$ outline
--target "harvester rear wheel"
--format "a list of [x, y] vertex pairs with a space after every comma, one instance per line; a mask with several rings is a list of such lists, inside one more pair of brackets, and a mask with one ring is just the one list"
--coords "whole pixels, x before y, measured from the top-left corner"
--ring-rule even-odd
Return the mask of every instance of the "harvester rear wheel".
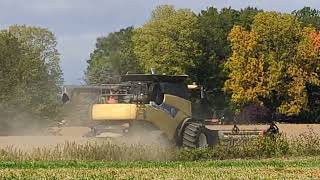
[[208, 131], [204, 125], [200, 123], [191, 123], [186, 126], [184, 131], [183, 134], [183, 147], [190, 148], [202, 148], [210, 146], [209, 137]]

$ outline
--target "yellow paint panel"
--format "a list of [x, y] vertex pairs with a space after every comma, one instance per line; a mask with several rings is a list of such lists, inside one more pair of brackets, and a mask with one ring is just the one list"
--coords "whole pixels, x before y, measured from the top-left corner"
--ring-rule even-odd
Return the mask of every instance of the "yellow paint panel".
[[185, 119], [189, 117], [191, 117], [192, 112], [191, 111], [191, 102], [182, 98], [176, 96], [165, 94], [164, 101], [165, 104], [175, 107], [178, 112], [177, 113], [174, 118], [167, 112], [161, 109], [160, 107], [158, 108], [148, 105], [146, 107], [146, 120], [151, 122], [162, 131], [165, 133], [170, 140], [173, 140], [177, 126]]
[[94, 104], [92, 108], [92, 120], [134, 120], [136, 117], [136, 112], [137, 108], [135, 104]]
[[168, 113], [156, 108], [149, 105], [147, 106], [146, 107], [146, 120], [151, 122], [162, 131], [165, 133], [170, 140], [173, 140], [176, 129], [179, 123], [186, 118], [188, 117], [190, 116], [188, 116], [180, 111], [179, 111], [175, 117], [176, 118], [171, 117]]
[[191, 102], [185, 99], [175, 96], [167, 94], [165, 94], [164, 101], [164, 103], [175, 107], [186, 114], [191, 117], [192, 115], [192, 113]]

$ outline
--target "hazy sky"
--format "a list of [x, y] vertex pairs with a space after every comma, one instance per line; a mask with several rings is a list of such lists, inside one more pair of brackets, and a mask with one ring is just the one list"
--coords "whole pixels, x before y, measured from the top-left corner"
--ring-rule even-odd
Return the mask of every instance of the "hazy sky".
[[39, 26], [44, 27], [55, 33], [58, 41], [58, 49], [61, 55], [61, 66], [63, 70], [66, 84], [79, 84], [83, 78], [83, 73], [86, 67], [86, 61], [94, 48], [96, 38], [128, 26], [141, 26], [150, 16], [151, 11], [158, 5], [165, 4], [169, 4], [173, 5], [177, 8], [189, 8], [196, 12], [211, 6], [217, 7], [219, 9], [230, 6], [236, 9], [252, 6], [267, 10], [272, 10], [284, 12], [290, 12], [296, 9], [300, 9], [305, 6], [320, 9], [320, 0], [170, 0], [76, 0], [0, 0], [0, 28], [2, 29], [13, 24], [22, 24]]

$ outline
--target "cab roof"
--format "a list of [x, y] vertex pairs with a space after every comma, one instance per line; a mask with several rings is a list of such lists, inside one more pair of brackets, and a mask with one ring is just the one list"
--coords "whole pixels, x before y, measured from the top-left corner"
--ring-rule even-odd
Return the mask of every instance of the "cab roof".
[[167, 82], [178, 83], [185, 82], [188, 76], [186, 75], [167, 75], [149, 74], [128, 74], [120, 77], [122, 82], [133, 81], [150, 82]]

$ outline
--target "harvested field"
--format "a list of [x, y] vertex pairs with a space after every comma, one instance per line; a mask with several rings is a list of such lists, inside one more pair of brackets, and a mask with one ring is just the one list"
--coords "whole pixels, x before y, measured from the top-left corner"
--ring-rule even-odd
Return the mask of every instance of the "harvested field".
[[[127, 144], [140, 143], [147, 140], [142, 139], [141, 141], [133, 140], [134, 139], [127, 140], [123, 138], [112, 139], [112, 140], [104, 138], [86, 138], [82, 136], [86, 135], [91, 129], [87, 127], [65, 127], [60, 129], [51, 129], [58, 135], [54, 136], [53, 135], [31, 136], [0, 136], [0, 148], [11, 146], [23, 150], [29, 150], [33, 148], [53, 147], [59, 144], [63, 144], [66, 142], [75, 142], [80, 144], [84, 144], [90, 142], [100, 142], [104, 139], [103, 141], [108, 141], [116, 143], [123, 143]], [[299, 135], [309, 133], [310, 129], [315, 135], [320, 137], [320, 124], [277, 124], [280, 130], [286, 137], [291, 138], [297, 138]], [[265, 130], [270, 126], [266, 125], [237, 125], [242, 130]], [[211, 125], [207, 128], [214, 130], [231, 130], [233, 127], [233, 125]], [[153, 140], [148, 140], [150, 142]]]
[[90, 129], [86, 127], [67, 127], [62, 129], [54, 128], [50, 130], [55, 131], [57, 131], [54, 133], [58, 135], [55, 136], [51, 135], [45, 135], [27, 136], [29, 135], [23, 136], [0, 136], [0, 148], [11, 147], [17, 148], [21, 150], [31, 150], [35, 148], [53, 147], [59, 144], [62, 144], [66, 142], [76, 142], [82, 144], [93, 140], [91, 139], [81, 137], [90, 131]]
[[59, 144], [63, 144], [66, 142], [75, 142], [81, 144], [83, 144], [90, 141], [91, 139], [79, 137], [65, 136], [9, 136], [5, 137], [4, 136], [0, 137], [0, 148], [8, 147], [8, 146], [12, 147], [17, 148], [20, 150], [24, 150], [28, 151], [33, 149], [34, 148], [42, 148], [46, 147], [48, 148], [53, 147]]
[[84, 146], [88, 144], [93, 144], [97, 145], [104, 144], [113, 144], [123, 146], [134, 146], [139, 145], [158, 146], [161, 142], [161, 146], [167, 148], [172, 147], [172, 144], [158, 131], [154, 131], [147, 135], [131, 136], [122, 136], [113, 138], [107, 137], [84, 137], [90, 132], [90, 128], [86, 127], [69, 127], [57, 128], [55, 127], [50, 129], [51, 133], [43, 133], [49, 135], [37, 135], [15, 136], [0, 136], [0, 150], [4, 148], [9, 148], [14, 149], [25, 152], [29, 152], [35, 149], [53, 149], [57, 147], [61, 147], [65, 145], [71, 143], [75, 145]]

